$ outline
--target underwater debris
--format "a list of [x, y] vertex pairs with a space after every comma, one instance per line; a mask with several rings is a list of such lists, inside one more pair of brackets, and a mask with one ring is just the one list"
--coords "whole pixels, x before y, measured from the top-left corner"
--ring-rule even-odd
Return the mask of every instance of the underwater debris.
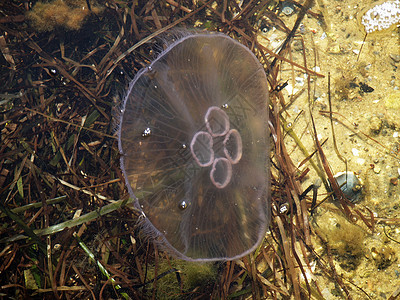
[[313, 226], [316, 231], [327, 243], [331, 249], [341, 256], [347, 256], [347, 258], [352, 258], [359, 257], [364, 251], [363, 241], [366, 236], [366, 232], [359, 226], [350, 222], [343, 216], [330, 211], [326, 211], [321, 215], [317, 216]]
[[121, 154], [121, 165], [130, 194], [137, 200], [136, 206], [145, 213], [144, 228], [168, 250], [181, 259], [204, 261], [237, 259], [253, 251], [264, 237], [270, 219], [269, 186], [269, 135], [267, 130], [268, 112], [268, 85], [264, 69], [255, 56], [246, 47], [223, 34], [187, 33], [166, 48], [148, 67], [141, 70], [131, 83], [124, 101], [119, 130], [119, 147]]
[[400, 1], [398, 0], [387, 1], [381, 4], [375, 6], [367, 11], [362, 17], [361, 22], [364, 27], [367, 34], [372, 32], [384, 30], [389, 28], [400, 21]]
[[51, 31], [58, 27], [67, 29], [68, 30], [79, 30], [84, 22], [86, 17], [90, 15], [92, 12], [96, 14], [100, 13], [104, 9], [92, 4], [89, 10], [86, 0], [55, 0], [51, 2], [44, 2], [38, 1], [35, 5], [32, 10], [27, 13], [27, 17], [31, 20], [33, 26], [38, 32]]
[[[215, 283], [217, 279], [218, 270], [216, 265], [212, 263], [201, 263], [201, 264], [179, 260], [174, 260], [160, 259], [159, 266], [151, 265], [144, 265], [143, 268], [148, 267], [148, 274], [149, 278], [157, 278], [158, 274], [157, 284], [158, 288], [155, 295], [155, 299], [182, 299], [182, 291], [196, 291], [197, 295], [200, 294]], [[148, 297], [144, 298], [152, 298], [153, 289], [146, 290]], [[180, 274], [180, 284], [177, 284], [177, 274]], [[164, 276], [160, 276], [160, 274], [167, 274]], [[174, 275], [172, 271], [176, 270]]]
[[281, 4], [281, 10], [284, 15], [289, 16], [293, 14], [295, 10], [295, 8], [294, 4], [288, 1], [283, 1]]
[[378, 134], [380, 133], [383, 126], [383, 122], [382, 119], [376, 116], [372, 116], [369, 121], [368, 128], [368, 132], [369, 130], [370, 134]]
[[365, 93], [370, 93], [374, 91], [374, 88], [373, 88], [368, 85], [364, 83], [360, 82], [359, 84], [360, 92]]
[[389, 93], [388, 94], [384, 99], [385, 105], [386, 108], [392, 110], [400, 111], [400, 92], [399, 90], [395, 90]]
[[371, 249], [371, 255], [375, 262], [376, 266], [380, 269], [384, 269], [391, 265], [397, 258], [395, 253], [392, 248], [386, 245], [385, 246], [377, 247], [379, 248], [373, 247]]

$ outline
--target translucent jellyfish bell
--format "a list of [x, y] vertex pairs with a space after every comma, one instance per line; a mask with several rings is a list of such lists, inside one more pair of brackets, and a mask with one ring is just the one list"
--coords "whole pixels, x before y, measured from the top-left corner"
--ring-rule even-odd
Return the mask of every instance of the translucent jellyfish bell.
[[191, 33], [178, 39], [159, 55], [148, 67], [141, 70], [131, 83], [124, 101], [119, 130], [119, 147], [121, 154], [121, 165], [131, 197], [135, 197], [137, 207], [145, 213], [144, 228], [171, 252], [179, 258], [200, 261], [231, 260], [239, 258], [253, 251], [263, 238], [270, 221], [269, 179], [269, 133], [267, 128], [268, 114], [268, 85], [263, 67], [247, 47], [222, 34], [196, 34]]

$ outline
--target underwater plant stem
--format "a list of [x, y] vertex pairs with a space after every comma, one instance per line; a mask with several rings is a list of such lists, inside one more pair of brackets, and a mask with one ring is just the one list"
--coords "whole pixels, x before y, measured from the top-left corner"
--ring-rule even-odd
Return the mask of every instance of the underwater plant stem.
[[293, 253], [291, 253], [288, 240], [285, 233], [285, 229], [282, 221], [279, 216], [275, 216], [275, 220], [278, 226], [281, 237], [283, 250], [284, 250], [284, 255], [287, 265], [289, 269], [289, 273], [292, 279], [292, 283], [294, 291], [294, 298], [297, 299], [302, 299], [299, 297], [301, 297], [298, 279], [298, 273], [295, 268], [292, 257]]
[[314, 133], [314, 138], [318, 152], [320, 158], [324, 169], [326, 173], [329, 180], [330, 186], [326, 186], [328, 192], [329, 191], [333, 190], [333, 191], [336, 196], [337, 196], [346, 216], [350, 221], [351, 219], [352, 214], [351, 212], [348, 205], [354, 205], [349, 201], [347, 200], [333, 175], [326, 157], [322, 149], [322, 147], [318, 139], [317, 134], [315, 123], [314, 119], [311, 112], [311, 106], [310, 108], [310, 112], [312, 124], [312, 126]]
[[60, 122], [68, 125], [73, 126], [77, 128], [86, 130], [100, 135], [100, 136], [104, 136], [109, 138], [116, 139], [116, 136], [105, 134], [107, 133], [102, 132], [86, 127], [76, 124], [54, 117], [47, 115], [36, 110], [25, 107], [25, 109], [31, 112], [38, 114], [51, 120], [56, 122]]
[[356, 62], [360, 61], [359, 60], [360, 55], [362, 50], [365, 43], [365, 41], [367, 37], [368, 33], [366, 33], [363, 39], [359, 52], [357, 56], [357, 58]]
[[[385, 150], [387, 155], [392, 157], [398, 160], [398, 156], [395, 156], [397, 155], [390, 153], [393, 151], [392, 150], [380, 142], [376, 139], [370, 136], [366, 133], [360, 130], [355, 130], [353, 129], [343, 121], [338, 118], [334, 117], [332, 118], [337, 122], [341, 124], [348, 129], [358, 136], [358, 137], [363, 138], [362, 136], [373, 142], [381, 147]], [[351, 124], [351, 121], [347, 119], [342, 115], [337, 112], [332, 112], [331, 111], [332, 115], [336, 115], [339, 116], [345, 120], [346, 122]], [[324, 116], [329, 116], [330, 112], [328, 111], [320, 110], [319, 113]]]
[[328, 93], [329, 111], [329, 116], [331, 125], [331, 129], [332, 133], [334, 147], [336, 154], [340, 160], [344, 162], [346, 167], [346, 173], [347, 171], [347, 159], [342, 156], [339, 151], [337, 146], [336, 139], [335, 135], [334, 128], [332, 113], [331, 92], [330, 94], [330, 72], [328, 72]]
[[[305, 15], [314, 2], [314, 0], [306, 0], [306, 1], [302, 7], [298, 15], [295, 23], [291, 31], [286, 38], [281, 47], [278, 53], [278, 54], [282, 56], [282, 53], [286, 48], [293, 38]], [[271, 68], [273, 68], [279, 59], [275, 58], [272, 62], [271, 64]]]
[[23, 38], [27, 38], [27, 45], [32, 49], [36, 51], [43, 61], [57, 69], [59, 73], [67, 79], [74, 83], [77, 87], [82, 93], [93, 105], [103, 116], [106, 120], [110, 120], [109, 114], [108, 116], [103, 109], [98, 106], [97, 101], [97, 97], [84, 85], [79, 81], [65, 69], [63, 64], [60, 60], [55, 57], [53, 57], [41, 49], [39, 45], [32, 40], [29, 40], [28, 36], [23, 35]]
[[179, 19], [172, 23], [158, 30], [141, 40], [119, 56], [112, 64], [112, 66], [108, 69], [107, 70], [106, 77], [105, 75], [103, 80], [104, 80], [108, 77], [119, 63], [122, 60], [136, 49], [150, 40], [164, 32], [174, 27], [183, 21], [196, 14], [203, 9], [213, 2], [213, 0], [210, 0], [203, 4], [202, 6], [183, 17], [183, 18]]
[[101, 263], [100, 261], [96, 260], [94, 255], [84, 243], [80, 238], [76, 232], [74, 232], [73, 236], [74, 236], [80, 246], [88, 256], [91, 261], [96, 264], [103, 275], [109, 280], [110, 280], [115, 289], [117, 290], [124, 299], [131, 299], [127, 293], [122, 291], [118, 291], [121, 289], [121, 286], [115, 282], [114, 277], [113, 279], [105, 268]]
[[321, 22], [322, 27], [327, 34], [330, 35], [332, 30], [331, 25], [330, 19], [328, 11], [324, 2], [324, 0], [317, 0], [318, 5], [320, 8], [322, 16], [322, 20], [320, 20]]
[[[91, 212], [74, 219], [63, 222], [43, 229], [33, 230], [28, 227], [26, 233], [29, 237], [33, 236], [40, 240], [38, 236], [46, 235], [50, 235], [61, 231], [67, 228], [71, 228], [82, 224], [94, 220], [99, 217], [110, 213], [128, 204], [132, 203], [135, 199], [130, 198], [127, 200], [119, 200], [112, 203], [104, 206]], [[24, 235], [17, 235], [7, 239], [0, 240], [0, 243], [17, 241], [28, 237]], [[7, 210], [12, 214], [18, 219], [27, 227], [25, 223], [22, 222], [17, 215], [14, 214], [2, 205], [0, 203], [0, 209], [4, 211], [3, 208]], [[13, 220], [17, 221], [13, 216]], [[44, 250], [46, 249], [44, 245]], [[44, 253], [46, 254], [46, 250]]]
[[[32, 203], [19, 207], [15, 208], [10, 210], [11, 212], [17, 214], [28, 210], [32, 208], [40, 208], [44, 205], [43, 204], [42, 202], [35, 202], [37, 203]], [[47, 205], [50, 205], [58, 203], [66, 199], [68, 197], [65, 195], [58, 197], [52, 199], [46, 200]], [[1, 213], [3, 214], [0, 214], [0, 218], [7, 216], [5, 213]]]
[[27, 236], [23, 236], [26, 238], [29, 237], [37, 244], [39, 248], [43, 253], [45, 255], [47, 255], [46, 245], [41, 241], [36, 232], [32, 229], [17, 215], [5, 206], [4, 206], [2, 202], [0, 202], [0, 210], [9, 217], [17, 223], [24, 231]]
[[[294, 141], [295, 141], [299, 148], [305, 156], [306, 157], [310, 157], [310, 155], [306, 148], [293, 130], [292, 126], [289, 126], [285, 119], [281, 116], [280, 119], [283, 126], [283, 128], [287, 134], [291, 137], [292, 137]], [[325, 175], [323, 172], [312, 159], [311, 157], [309, 160], [312, 166], [317, 173], [320, 178], [323, 182], [325, 186], [329, 186], [328, 185], [326, 181]]]

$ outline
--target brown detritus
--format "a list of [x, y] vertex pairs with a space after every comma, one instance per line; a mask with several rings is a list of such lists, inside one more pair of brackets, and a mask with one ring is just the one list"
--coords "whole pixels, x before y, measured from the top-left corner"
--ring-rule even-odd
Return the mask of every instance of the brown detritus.
[[395, 253], [392, 248], [386, 245], [376, 248], [377, 247], [372, 247], [370, 251], [371, 252], [371, 256], [375, 262], [376, 265], [378, 269], [384, 269], [391, 265], [393, 262], [397, 260]]
[[82, 26], [85, 20], [91, 13], [98, 14], [102, 12], [104, 8], [93, 4], [89, 8], [87, 4], [86, 0], [54, 0], [50, 2], [42, 2], [40, 1], [36, 3], [31, 11], [27, 12], [27, 18], [31, 21], [34, 28], [39, 32], [52, 31], [57, 28], [63, 28], [67, 30], [79, 30]]
[[389, 180], [392, 185], [397, 186], [399, 181], [399, 178], [397, 177], [391, 177], [393, 178], [389, 178], [391, 179]]
[[348, 71], [344, 71], [340, 77], [333, 80], [333, 90], [335, 94], [337, 99], [340, 101], [347, 100], [351, 100], [355, 99], [356, 95], [353, 92], [356, 86], [356, 80], [353, 74]]
[[360, 226], [348, 221], [345, 217], [338, 214], [334, 214], [333, 212], [327, 212], [315, 218], [315, 222], [314, 229], [326, 242], [333, 251], [338, 255], [343, 256], [359, 258], [363, 254], [364, 250], [363, 241], [367, 233]]
[[376, 116], [372, 116], [369, 123], [369, 132], [374, 135], [379, 134], [382, 128], [383, 124], [382, 120], [378, 117]]

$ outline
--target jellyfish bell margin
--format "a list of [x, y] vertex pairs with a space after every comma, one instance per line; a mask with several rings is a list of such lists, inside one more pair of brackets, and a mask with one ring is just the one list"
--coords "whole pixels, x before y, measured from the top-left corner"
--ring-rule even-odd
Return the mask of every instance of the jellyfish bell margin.
[[130, 84], [124, 99], [118, 132], [119, 148], [121, 155], [121, 166], [130, 195], [136, 200], [134, 205], [146, 215], [142, 220], [143, 230], [166, 250], [178, 258], [193, 261], [235, 260], [254, 251], [264, 237], [270, 221], [270, 199], [268, 109], [268, 85], [264, 69], [252, 52], [240, 43], [223, 34], [217, 33], [185, 33], [168, 46], [149, 66], [139, 71]]

